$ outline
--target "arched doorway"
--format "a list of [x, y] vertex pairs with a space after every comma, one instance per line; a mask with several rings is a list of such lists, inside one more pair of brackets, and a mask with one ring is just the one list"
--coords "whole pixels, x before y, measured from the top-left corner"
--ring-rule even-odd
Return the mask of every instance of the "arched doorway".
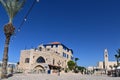
[[40, 65], [37, 65], [34, 69], [34, 73], [39, 73], [37, 74], [41, 73], [44, 73], [45, 72], [44, 68]]

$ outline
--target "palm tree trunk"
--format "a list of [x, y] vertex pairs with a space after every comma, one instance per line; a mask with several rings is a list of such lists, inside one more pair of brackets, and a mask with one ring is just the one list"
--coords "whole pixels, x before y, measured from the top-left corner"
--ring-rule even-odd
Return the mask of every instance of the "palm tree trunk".
[[15, 29], [11, 23], [10, 23], [4, 26], [4, 32], [6, 37], [4, 49], [3, 59], [2, 62], [3, 60], [2, 65], [2, 76], [0, 77], [5, 78], [7, 78], [7, 69], [8, 55], [9, 45], [10, 39], [12, 35], [13, 34]]
[[119, 60], [117, 58], [117, 68], [119, 65]]
[[10, 38], [11, 37], [6, 37], [4, 50], [3, 58], [2, 71], [2, 77], [5, 78], [7, 77], [7, 68], [8, 56], [8, 49]]

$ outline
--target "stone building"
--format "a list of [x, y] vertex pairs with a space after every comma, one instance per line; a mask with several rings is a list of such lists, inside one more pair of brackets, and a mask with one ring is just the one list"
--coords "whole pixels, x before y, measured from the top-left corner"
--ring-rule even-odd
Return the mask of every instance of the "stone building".
[[27, 72], [36, 72], [34, 73], [38, 72], [36, 73], [44, 72], [49, 70], [53, 70], [54, 71], [59, 69], [63, 69], [63, 71], [66, 67], [67, 69], [67, 63], [69, 60], [73, 60], [73, 53], [72, 49], [67, 48], [66, 46], [59, 42], [53, 42], [51, 43], [39, 45], [36, 49], [25, 50], [21, 50], [20, 60], [19, 63], [18, 68], [20, 71]]
[[[10, 74], [16, 72], [16, 67], [17, 63], [9, 62], [7, 62], [7, 73]], [[2, 68], [2, 61], [0, 61], [0, 76], [1, 78]]]
[[117, 62], [115, 61], [109, 61], [109, 59], [108, 50], [106, 48], [104, 51], [104, 61], [102, 61], [98, 62], [98, 67], [99, 69], [110, 70], [115, 67], [113, 66], [116, 66], [117, 64]]
[[95, 75], [107, 74], [108, 71], [111, 70], [115, 69], [115, 67], [117, 64], [117, 62], [115, 61], [109, 61], [109, 59], [108, 50], [106, 48], [104, 51], [104, 60], [103, 61], [99, 61], [97, 65], [98, 66], [90, 66], [86, 69], [88, 69], [88, 71], [90, 71], [94, 72]]

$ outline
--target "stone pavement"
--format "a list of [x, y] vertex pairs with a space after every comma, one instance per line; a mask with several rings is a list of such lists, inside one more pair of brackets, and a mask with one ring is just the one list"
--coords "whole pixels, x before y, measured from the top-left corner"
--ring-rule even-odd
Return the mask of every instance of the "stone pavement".
[[10, 77], [7, 79], [1, 79], [4, 80], [120, 80], [120, 77], [116, 77], [102, 76], [88, 75], [84, 75], [72, 73], [65, 73], [67, 74], [62, 74], [59, 76], [56, 74], [14, 74], [14, 76]]

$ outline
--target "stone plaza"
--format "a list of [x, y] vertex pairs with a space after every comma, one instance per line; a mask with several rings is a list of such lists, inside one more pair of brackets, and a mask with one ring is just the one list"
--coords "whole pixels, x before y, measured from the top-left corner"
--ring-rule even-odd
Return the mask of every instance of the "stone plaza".
[[104, 75], [83, 75], [79, 73], [78, 74], [72, 73], [63, 73], [59, 76], [56, 74], [14, 74], [14, 76], [10, 77], [7, 79], [2, 79], [5, 80], [120, 80], [120, 77], [112, 77]]

